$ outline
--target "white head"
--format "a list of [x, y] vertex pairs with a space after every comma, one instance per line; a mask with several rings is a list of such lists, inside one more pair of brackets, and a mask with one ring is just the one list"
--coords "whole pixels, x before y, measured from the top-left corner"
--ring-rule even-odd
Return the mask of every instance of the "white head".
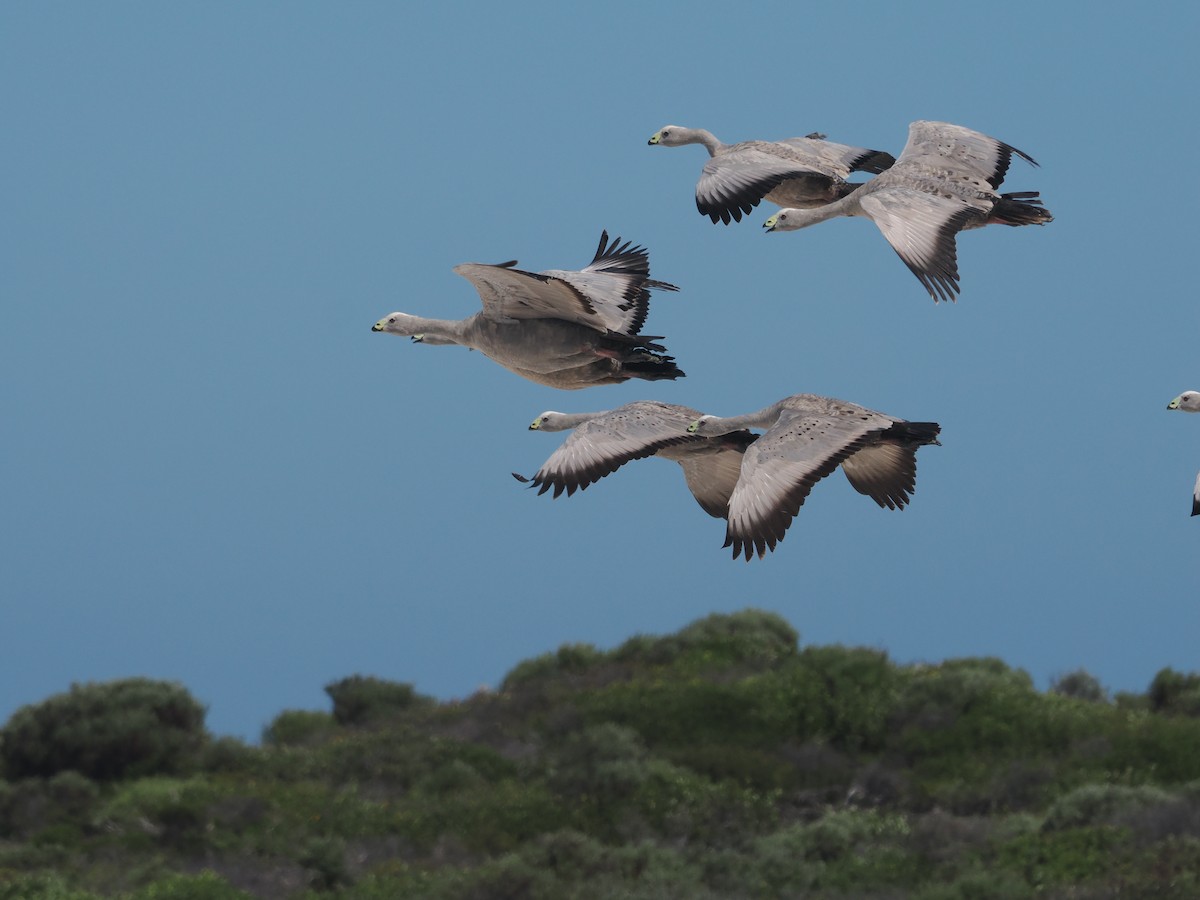
[[695, 434], [705, 436], [719, 433], [713, 429], [712, 423], [719, 417], [706, 414], [689, 424], [686, 429], [689, 434]]
[[417, 333], [420, 330], [416, 327], [417, 317], [400, 312], [394, 312], [376, 322], [372, 327], [372, 332], [385, 332], [405, 336], [412, 336], [416, 339], [420, 339]]
[[648, 145], [678, 146], [698, 142], [695, 130], [673, 125], [663, 127], [649, 138]]
[[1200, 412], [1200, 392], [1194, 391], [1185, 391], [1170, 402], [1167, 408], [1173, 410], [1177, 409], [1189, 412]]
[[556, 411], [545, 411], [535, 418], [529, 426], [529, 430], [557, 431], [571, 427], [563, 422], [564, 414]]
[[766, 232], [798, 230], [812, 223], [812, 218], [808, 215], [809, 211], [791, 208], [784, 208], [764, 221], [763, 226]]

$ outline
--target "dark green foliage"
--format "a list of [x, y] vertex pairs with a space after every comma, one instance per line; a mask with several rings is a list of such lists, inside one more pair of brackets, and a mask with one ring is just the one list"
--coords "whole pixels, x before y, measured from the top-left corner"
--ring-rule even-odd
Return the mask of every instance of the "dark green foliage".
[[354, 675], [326, 685], [325, 690], [333, 702], [333, 717], [339, 725], [362, 725], [397, 715], [413, 708], [431, 704], [433, 699], [417, 694], [412, 684], [393, 682], [368, 676]]
[[1200, 716], [1200, 673], [1180, 673], [1170, 668], [1164, 668], [1156, 674], [1148, 692], [1151, 709], [1157, 712], [1172, 713], [1193, 716]]
[[598, 663], [602, 662], [606, 657], [591, 644], [578, 643], [562, 645], [556, 652], [542, 655], [519, 663], [503, 680], [500, 690], [507, 691], [513, 690], [526, 683], [566, 678], [573, 675], [581, 675]]
[[614, 660], [654, 665], [669, 665], [679, 668], [717, 669], [735, 665], [767, 667], [796, 655], [799, 635], [786, 621], [776, 614], [757, 610], [747, 610], [733, 614], [713, 614], [686, 627], [677, 634], [659, 638], [639, 636], [631, 639], [614, 652]]
[[64, 771], [48, 779], [36, 778], [25, 779], [10, 786], [0, 782], [0, 837], [34, 838], [48, 828], [72, 828], [79, 830], [85, 826], [89, 812], [99, 796], [99, 788], [95, 783], [76, 772]]
[[1096, 678], [1081, 668], [1054, 679], [1050, 687], [1051, 692], [1089, 702], [1107, 702], [1107, 692]]
[[262, 739], [264, 744], [279, 746], [298, 745], [316, 742], [325, 737], [337, 724], [331, 714], [322, 712], [299, 710], [288, 710], [279, 714], [263, 731]]
[[16, 711], [0, 733], [0, 757], [6, 777], [11, 780], [36, 776], [46, 777], [71, 769], [98, 780], [185, 771], [191, 765], [206, 736], [203, 725], [205, 710], [180, 684], [137, 678], [98, 684], [73, 685], [70, 691]]
[[0, 870], [0, 900], [100, 900], [101, 895], [74, 888], [65, 880], [58, 875], [42, 873], [27, 875], [16, 875]]
[[[125, 768], [34, 771], [28, 760], [66, 753], [32, 725], [48, 721], [63, 728], [61, 698], [21, 711], [3, 731], [10, 780], [0, 782], [0, 899], [243, 900], [247, 897], [454, 900], [497, 897], [650, 900], [780, 897], [813, 900], [1100, 900], [1199, 897], [1200, 885], [1200, 716], [1190, 715], [1197, 677], [1163, 670], [1146, 695], [1117, 695], [1110, 704], [1091, 675], [1071, 673], [1040, 694], [1026, 674], [992, 658], [900, 667], [877, 649], [797, 646], [796, 632], [779, 617], [754, 610], [706, 617], [674, 635], [635, 637], [611, 652], [573, 644], [514, 667], [500, 691], [440, 705], [405, 685], [357, 675], [328, 685], [333, 712], [285, 711], [264, 730], [262, 747], [205, 738], [197, 706], [190, 731], [158, 720], [140, 731], [140, 757], [121, 744]], [[122, 718], [113, 691], [89, 685], [100, 722]], [[74, 760], [119, 756], [102, 742], [86, 747], [66, 729]], [[173, 728], [193, 740], [173, 757], [152, 753]], [[87, 733], [107, 739], [114, 729], [93, 724]], [[134, 681], [155, 697], [164, 686]], [[75, 713], [88, 705], [66, 694]]]
[[133, 894], [128, 900], [253, 900], [252, 895], [234, 888], [213, 872], [207, 871], [196, 875], [173, 875], [150, 884]]

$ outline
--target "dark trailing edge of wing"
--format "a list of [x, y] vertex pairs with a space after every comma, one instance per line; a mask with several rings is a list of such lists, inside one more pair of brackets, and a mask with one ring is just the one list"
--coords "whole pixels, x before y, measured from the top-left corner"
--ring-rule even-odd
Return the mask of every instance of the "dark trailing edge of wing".
[[851, 161], [849, 170], [878, 174], [890, 168], [896, 161], [894, 156], [884, 151], [868, 150]]
[[696, 197], [697, 208], [703, 215], [707, 215], [714, 224], [720, 221], [727, 225], [732, 221], [740, 222], [743, 214], [749, 215], [768, 193], [788, 179], [788, 175], [776, 174], [738, 185], [736, 190], [718, 198], [716, 202], [707, 203]]
[[1031, 156], [1016, 148], [1002, 142], [997, 142], [1000, 148], [1000, 152], [993, 175], [987, 180], [993, 189], [997, 189], [1003, 181], [1009, 168], [1013, 154], [1017, 155], [1035, 167], [1040, 166]]
[[556, 499], [565, 491], [568, 497], [573, 495], [576, 490], [583, 490], [608, 475], [613, 473], [628, 462], [652, 456], [665, 447], [686, 443], [693, 443], [704, 439], [685, 434], [667, 437], [640, 448], [635, 451], [604, 459], [596, 464], [575, 473], [567, 474], [538, 473], [531, 479], [525, 479], [513, 473], [520, 481], [528, 481], [531, 487], [537, 486], [539, 496], [553, 489], [552, 497]]

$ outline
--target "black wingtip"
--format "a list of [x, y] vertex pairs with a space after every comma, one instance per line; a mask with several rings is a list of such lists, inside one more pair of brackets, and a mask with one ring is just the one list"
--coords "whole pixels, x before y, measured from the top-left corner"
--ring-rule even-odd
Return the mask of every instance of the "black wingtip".
[[530, 479], [516, 472], [511, 472], [513, 478], [522, 483], [529, 483]]

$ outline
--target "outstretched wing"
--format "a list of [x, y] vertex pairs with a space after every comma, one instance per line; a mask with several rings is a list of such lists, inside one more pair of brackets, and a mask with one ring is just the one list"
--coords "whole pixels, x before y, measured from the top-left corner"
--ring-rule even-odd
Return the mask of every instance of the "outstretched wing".
[[956, 255], [956, 236], [967, 224], [980, 217], [979, 211], [961, 201], [905, 187], [890, 185], [865, 195], [860, 202], [863, 210], [872, 219], [896, 252], [935, 300], [954, 301], [959, 291], [959, 278]]
[[742, 465], [742, 477], [730, 498], [726, 546], [732, 546], [734, 559], [743, 554], [747, 561], [756, 553], [761, 558], [781, 540], [815, 484], [893, 425], [894, 419], [869, 410], [857, 408], [845, 414], [831, 415], [805, 410], [785, 410], [775, 425], [746, 450]]
[[936, 442], [940, 427], [937, 423], [921, 423], [899, 422], [884, 433], [879, 443], [864, 447], [843, 461], [842, 470], [855, 490], [870, 497], [881, 507], [892, 509], [903, 509], [908, 503], [915, 488], [916, 470], [916, 451], [920, 446]]
[[616, 239], [610, 244], [605, 230], [593, 261], [583, 270], [549, 270], [537, 273], [517, 269], [514, 262], [497, 265], [467, 263], [457, 266], [454, 271], [471, 281], [480, 295], [486, 316], [499, 320], [550, 318], [573, 322], [599, 331], [630, 335], [638, 334], [648, 313], [649, 289], [678, 290], [675, 286], [649, 278], [648, 252], [644, 248]]
[[908, 141], [897, 162], [897, 166], [917, 172], [926, 171], [935, 173], [942, 177], [966, 176], [980, 181], [994, 190], [1002, 183], [1014, 154], [1037, 166], [1033, 158], [1012, 146], [977, 131], [949, 123], [930, 121], [917, 121], [910, 124]]
[[565, 491], [569, 496], [617, 470], [627, 462], [655, 455], [661, 449], [675, 445], [704, 442], [705, 438], [687, 434], [686, 426], [701, 414], [685, 407], [653, 401], [640, 401], [617, 408], [577, 426], [564, 442], [545, 462], [531, 480], [541, 494], [551, 489], [556, 498]]

